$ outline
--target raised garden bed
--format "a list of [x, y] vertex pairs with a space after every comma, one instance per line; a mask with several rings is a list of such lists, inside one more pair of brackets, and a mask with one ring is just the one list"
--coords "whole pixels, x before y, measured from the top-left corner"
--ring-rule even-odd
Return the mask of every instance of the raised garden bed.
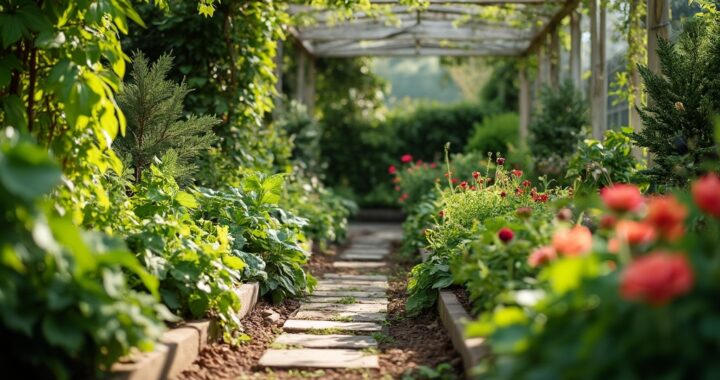
[[465, 324], [472, 319], [461, 303], [452, 291], [444, 290], [439, 293], [437, 304], [439, 314], [442, 322], [449, 335], [454, 347], [461, 355], [463, 362], [467, 379], [473, 378], [473, 368], [477, 366], [489, 353], [489, 347], [485, 345], [483, 338], [465, 338]]
[[[116, 363], [111, 370], [110, 380], [149, 380], [174, 378], [191, 365], [205, 346], [209, 343], [218, 339], [214, 324], [210, 319], [191, 321], [165, 332], [153, 352], [141, 354], [127, 361]], [[251, 283], [242, 285], [237, 291], [242, 303], [241, 309], [238, 313], [238, 317], [242, 319], [250, 313], [257, 303], [259, 294], [259, 283]]]

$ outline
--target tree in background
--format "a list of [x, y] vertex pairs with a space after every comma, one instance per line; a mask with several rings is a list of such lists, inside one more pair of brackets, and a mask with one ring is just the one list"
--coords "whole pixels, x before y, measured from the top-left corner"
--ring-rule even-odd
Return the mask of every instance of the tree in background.
[[708, 162], [717, 158], [713, 137], [712, 116], [720, 111], [720, 41], [718, 37], [719, 27], [714, 20], [695, 19], [687, 22], [676, 43], [660, 40], [658, 50], [661, 65], [662, 75], [657, 75], [644, 66], [639, 67], [651, 102], [639, 111], [645, 127], [632, 136], [638, 146], [649, 148], [654, 163], [644, 173], [649, 176], [652, 183], [673, 186], [686, 186], [690, 180], [709, 168], [703, 166], [703, 162]]
[[491, 64], [493, 70], [487, 81], [483, 86], [480, 92], [479, 97], [481, 104], [487, 106], [494, 112], [514, 112], [517, 110], [518, 98], [518, 87], [516, 81], [518, 76], [518, 72], [515, 61], [504, 60], [500, 60]]
[[168, 173], [181, 183], [187, 182], [198, 167], [192, 162], [210, 147], [217, 138], [211, 128], [220, 123], [220, 119], [210, 116], [186, 115], [183, 106], [186, 96], [192, 91], [184, 81], [178, 84], [165, 78], [172, 67], [172, 58], [168, 55], [161, 55], [151, 67], [142, 52], [137, 52], [134, 57], [131, 81], [126, 82], [119, 95], [117, 101], [127, 120], [127, 130], [125, 136], [118, 138], [114, 146], [118, 153], [127, 157], [134, 170], [135, 181], [140, 182], [142, 171], [150, 166], [154, 157], [160, 158], [174, 173]]

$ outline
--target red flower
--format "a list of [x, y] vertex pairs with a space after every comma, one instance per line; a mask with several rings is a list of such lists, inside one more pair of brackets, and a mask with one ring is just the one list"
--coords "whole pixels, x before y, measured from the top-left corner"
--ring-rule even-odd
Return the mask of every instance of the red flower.
[[648, 203], [648, 213], [645, 219], [645, 222], [655, 227], [659, 234], [668, 240], [673, 241], [680, 237], [684, 234], [684, 221], [688, 214], [688, 210], [684, 205], [679, 202], [672, 196], [660, 196], [651, 198]]
[[499, 157], [496, 159], [496, 163], [499, 165], [504, 165], [505, 161], [505, 158], [501, 157]]
[[559, 254], [571, 256], [576, 256], [590, 251], [592, 247], [592, 235], [589, 229], [584, 226], [575, 226], [574, 228], [561, 230], [555, 233], [552, 240], [552, 246]]
[[547, 200], [549, 199], [547, 194], [536, 194], [532, 196], [532, 197], [534, 201], [542, 203], [549, 201]]
[[631, 245], [643, 245], [651, 243], [655, 240], [656, 233], [653, 227], [645, 223], [627, 220], [622, 220], [616, 224], [616, 233], [618, 238], [621, 239]]
[[529, 187], [531, 185], [531, 181], [527, 180], [525, 180], [522, 182], [522, 186], [525, 187]]
[[603, 229], [610, 229], [614, 227], [617, 222], [615, 216], [611, 215], [603, 215], [600, 220], [600, 227]]
[[444, 210], [440, 210], [442, 211], [439, 211], [439, 215], [442, 219], [443, 218], [445, 217], [445, 213]]
[[521, 177], [523, 175], [523, 171], [521, 170], [515, 169], [511, 171], [511, 174], [516, 177]]
[[471, 185], [470, 190], [473, 191], [477, 190], [476, 186], [472, 186]]
[[500, 195], [502, 198], [506, 197], [506, 192], [504, 191], [503, 190], [500, 194]]
[[447, 178], [452, 175], [452, 172], [448, 172], [444, 173], [444, 176]]
[[571, 219], [572, 217], [572, 212], [570, 209], [566, 208], [562, 208], [557, 212], [556, 217], [558, 220], [563, 221], [567, 221]]
[[528, 258], [528, 264], [532, 267], [537, 267], [541, 265], [545, 264], [553, 260], [557, 257], [557, 253], [552, 246], [544, 246], [533, 251]]
[[522, 189], [519, 187], [518, 186], [515, 190], [515, 193], [518, 195], [522, 195], [524, 193]]
[[403, 193], [399, 199], [400, 202], [404, 202], [409, 196], [407, 193]]
[[456, 184], [458, 183], [458, 179], [456, 178], [452, 178], [451, 181], [452, 184]]
[[691, 290], [694, 282], [694, 273], [685, 256], [681, 253], [673, 253], [657, 251], [634, 260], [625, 270], [622, 275], [620, 287], [621, 296], [628, 300], [642, 300], [654, 305], [661, 305], [666, 303], [677, 296], [687, 293]]
[[480, 173], [477, 171], [473, 171], [472, 173], [472, 177], [476, 180], [480, 177]]
[[412, 155], [408, 154], [404, 154], [401, 158], [401, 162], [404, 163], [408, 163], [412, 162], [413, 158]]
[[438, 165], [434, 162], [430, 164], [431, 169], [432, 168], [436, 168], [437, 166]]
[[602, 199], [608, 208], [618, 212], [636, 211], [642, 206], [644, 199], [637, 186], [630, 184], [616, 184], [611, 186], [603, 188], [600, 193]]
[[466, 189], [468, 186], [467, 182], [466, 181], [462, 181], [460, 184], [460, 186], [462, 189]]
[[514, 238], [514, 232], [510, 229], [506, 227], [504, 227], [499, 230], [498, 235], [498, 236], [502, 242], [507, 243], [510, 241]]
[[388, 168], [388, 173], [391, 174], [395, 174], [396, 172], [396, 167], [394, 165], [390, 165]]
[[692, 186], [692, 191], [695, 203], [705, 212], [716, 218], [720, 218], [720, 176], [715, 173], [710, 173], [697, 180]]

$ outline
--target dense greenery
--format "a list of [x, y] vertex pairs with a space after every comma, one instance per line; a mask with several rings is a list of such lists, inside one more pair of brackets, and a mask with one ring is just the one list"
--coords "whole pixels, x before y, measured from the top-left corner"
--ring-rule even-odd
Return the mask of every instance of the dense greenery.
[[715, 18], [710, 20], [698, 19], [688, 22], [675, 43], [660, 40], [658, 51], [663, 75], [654, 74], [642, 65], [640, 69], [650, 101], [640, 112], [645, 127], [634, 135], [635, 142], [640, 146], [647, 147], [653, 157], [654, 165], [645, 172], [656, 185], [686, 186], [689, 179], [710, 168], [701, 166], [702, 161], [707, 162], [717, 158], [713, 139], [712, 118], [714, 114], [720, 113], [720, 81], [715, 74], [720, 70], [720, 42]]
[[509, 145], [514, 146], [519, 146], [519, 116], [515, 113], [504, 113], [487, 117], [482, 124], [476, 124], [473, 126], [474, 130], [469, 139], [465, 148], [466, 152], [495, 153], [500, 152], [507, 155]]

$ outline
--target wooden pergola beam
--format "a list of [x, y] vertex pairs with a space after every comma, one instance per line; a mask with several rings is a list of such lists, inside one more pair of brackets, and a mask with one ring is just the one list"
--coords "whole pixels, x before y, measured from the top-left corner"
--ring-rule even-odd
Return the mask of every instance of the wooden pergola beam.
[[[430, 4], [444, 4], [467, 5], [493, 5], [514, 4], [518, 4], [541, 5], [547, 3], [553, 3], [556, 1], [540, 0], [426, 0]], [[371, 4], [400, 4], [400, 0], [371, 0]]]
[[564, 18], [571, 14], [577, 7], [579, 0], [566, 0], [563, 6], [542, 28], [535, 36], [528, 47], [524, 55], [528, 55], [532, 53], [537, 46], [541, 44], [550, 32], [558, 27]]
[[343, 58], [367, 56], [384, 57], [430, 56], [465, 57], [491, 56], [494, 57], [513, 57], [519, 55], [523, 51], [512, 52], [505, 49], [497, 50], [484, 49], [480, 50], [422, 47], [421, 47], [406, 47], [400, 48], [378, 50], [368, 49], [324, 53], [318, 57], [337, 58]]

